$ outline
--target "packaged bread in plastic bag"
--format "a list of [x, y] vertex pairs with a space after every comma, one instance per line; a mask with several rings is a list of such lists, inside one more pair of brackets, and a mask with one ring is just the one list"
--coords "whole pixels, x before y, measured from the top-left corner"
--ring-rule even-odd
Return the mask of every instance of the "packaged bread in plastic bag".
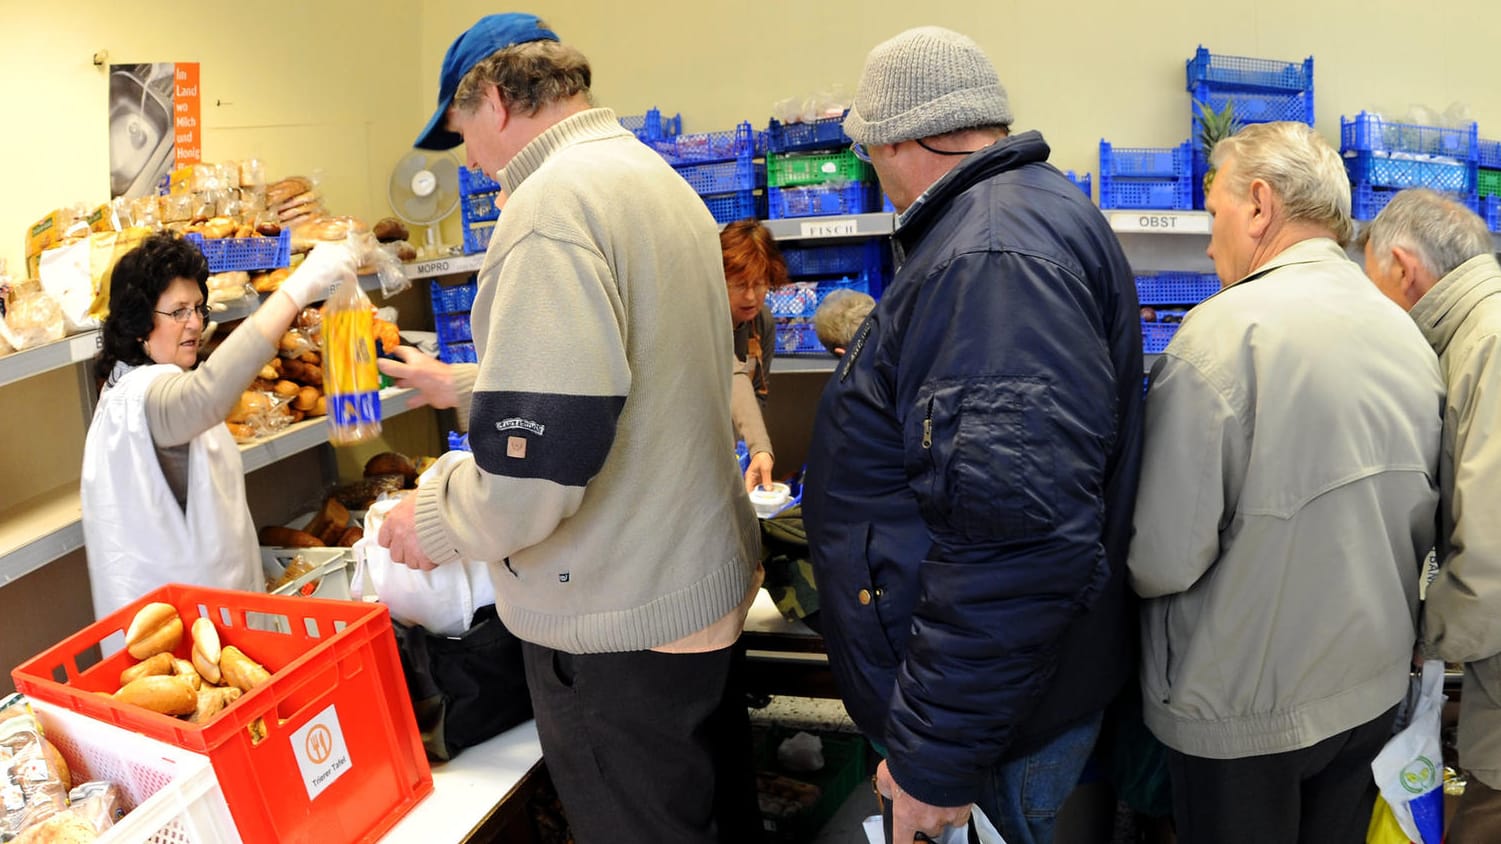
[[9, 841], [30, 827], [38, 825], [67, 808], [67, 796], [71, 784], [69, 770], [61, 755], [44, 737], [41, 726], [19, 695], [12, 695], [0, 707], [0, 840]]

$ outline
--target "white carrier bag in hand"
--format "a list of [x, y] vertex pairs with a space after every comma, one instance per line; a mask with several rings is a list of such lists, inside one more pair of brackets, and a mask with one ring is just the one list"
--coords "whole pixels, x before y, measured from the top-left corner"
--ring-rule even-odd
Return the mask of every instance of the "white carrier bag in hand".
[[[356, 563], [351, 589], [356, 598], [371, 595], [387, 606], [393, 618], [405, 624], [421, 626], [433, 634], [452, 637], [462, 635], [471, 625], [475, 610], [496, 602], [487, 563], [469, 560], [441, 565], [430, 571], [416, 570], [392, 561], [389, 550], [377, 544], [380, 528], [387, 513], [397, 505], [397, 499], [377, 501], [366, 513], [363, 537], [352, 547]], [[454, 461], [473, 459], [468, 452], [448, 452], [440, 457], [429, 473], [445, 467]]]
[[1443, 763], [1440, 737], [1442, 708], [1444, 703], [1443, 686], [1444, 663], [1439, 660], [1426, 660], [1423, 666], [1416, 701], [1408, 700], [1408, 724], [1390, 739], [1371, 764], [1375, 782], [1402, 830], [1414, 844], [1441, 844], [1443, 818]]

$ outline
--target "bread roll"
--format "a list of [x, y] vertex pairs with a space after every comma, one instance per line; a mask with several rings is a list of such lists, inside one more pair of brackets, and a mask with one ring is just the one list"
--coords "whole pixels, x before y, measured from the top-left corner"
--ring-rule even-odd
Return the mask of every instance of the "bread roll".
[[144, 660], [156, 654], [171, 651], [180, 643], [183, 632], [183, 623], [174, 605], [160, 602], [146, 604], [133, 618], [126, 635], [126, 649], [131, 656], [139, 660]]
[[251, 427], [243, 423], [226, 422], [226, 426], [236, 442], [247, 442], [255, 438], [255, 432]]
[[276, 394], [285, 398], [292, 398], [297, 396], [300, 390], [299, 386], [292, 381], [283, 379], [276, 382], [273, 389]]
[[279, 236], [282, 228], [279, 223], [271, 221], [264, 221], [256, 224], [256, 232], [262, 236], [271, 237], [275, 237]]
[[317, 400], [313, 409], [307, 411], [309, 416], [323, 416], [327, 414], [326, 401], [326, 396], [320, 395]]
[[120, 675], [119, 683], [122, 687], [141, 677], [148, 676], [169, 675], [173, 673], [174, 657], [170, 652], [162, 652], [154, 655], [123, 670]]
[[238, 699], [243, 693], [238, 687], [212, 687], [200, 691], [197, 700], [197, 706], [193, 714], [189, 716], [188, 721], [201, 724], [206, 722], [231, 703]]
[[119, 701], [169, 715], [185, 715], [193, 712], [196, 707], [198, 694], [183, 678], [167, 675], [156, 675], [138, 678], [121, 688], [113, 697]]
[[321, 542], [319, 538], [301, 530], [279, 526], [265, 526], [259, 532], [259, 540], [262, 545], [280, 547], [321, 547]]
[[203, 225], [203, 234], [205, 238], [216, 239], [227, 238], [233, 236], [238, 226], [230, 217], [213, 217]]
[[79, 813], [71, 810], [63, 810], [52, 815], [42, 822], [26, 827], [18, 836], [11, 840], [13, 844], [88, 844], [97, 840], [99, 834], [92, 822]]
[[193, 640], [191, 658], [191, 665], [203, 679], [215, 685], [223, 681], [219, 665], [222, 651], [217, 630], [212, 621], [205, 617], [201, 617], [194, 622], [191, 632]]
[[351, 526], [342, 533], [335, 544], [340, 547], [351, 547], [363, 537], [363, 533], [362, 528], [355, 526]]
[[293, 401], [293, 407], [306, 412], [312, 411], [320, 397], [320, 394], [317, 388], [312, 386], [305, 386], [298, 390]]
[[372, 230], [377, 240], [382, 243], [387, 243], [395, 241], [405, 241], [409, 236], [409, 232], [405, 225], [399, 219], [392, 217], [386, 217], [376, 222]]
[[265, 413], [270, 408], [270, 400], [264, 393], [253, 391], [246, 391], [242, 393], [239, 401], [226, 418], [227, 422], [244, 424], [253, 418]]
[[235, 687], [247, 693], [270, 680], [270, 674], [263, 666], [251, 659], [233, 645], [222, 648], [220, 666], [225, 684]]
[[[348, 526], [350, 515], [348, 510], [335, 497], [330, 496], [325, 501], [319, 511], [307, 525], [306, 532], [327, 540], [324, 544], [332, 545]], [[330, 530], [336, 530], [331, 539], [328, 535]]]
[[196, 690], [200, 690], [202, 686], [202, 676], [197, 670], [192, 661], [178, 658], [174, 660], [173, 669], [173, 675], [185, 680]]
[[266, 190], [266, 202], [269, 207], [275, 207], [283, 204], [294, 197], [311, 190], [313, 186], [310, 180], [301, 176], [291, 176], [268, 186]]
[[266, 273], [261, 274], [252, 279], [252, 287], [259, 293], [268, 294], [276, 291], [284, 280], [291, 274], [290, 268], [283, 267]]
[[366, 463], [363, 470], [363, 476], [367, 478], [381, 475], [398, 474], [404, 477], [404, 486], [409, 487], [413, 485], [417, 477], [416, 467], [409, 457], [403, 454], [388, 451], [374, 455]]

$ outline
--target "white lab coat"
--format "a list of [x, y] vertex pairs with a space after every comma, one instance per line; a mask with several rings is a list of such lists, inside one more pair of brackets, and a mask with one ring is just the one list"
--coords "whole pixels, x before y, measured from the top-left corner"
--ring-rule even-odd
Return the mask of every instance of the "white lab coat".
[[182, 371], [170, 363], [133, 368], [104, 390], [86, 438], [81, 483], [82, 520], [95, 616], [99, 619], [167, 583], [182, 583], [225, 589], [264, 591], [257, 539], [245, 495], [243, 466], [237, 445], [223, 424], [213, 426], [190, 442], [186, 511], [178, 505], [160, 465], [146, 419], [145, 401], [148, 388], [157, 378]]

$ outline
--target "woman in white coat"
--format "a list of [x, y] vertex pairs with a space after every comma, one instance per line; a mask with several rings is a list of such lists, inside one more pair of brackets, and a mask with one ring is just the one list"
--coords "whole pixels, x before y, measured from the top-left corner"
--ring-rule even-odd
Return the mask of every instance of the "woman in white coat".
[[275, 354], [278, 341], [304, 306], [326, 297], [333, 283], [355, 283], [356, 261], [350, 249], [339, 243], [320, 244], [291, 276], [199, 366], [200, 343], [207, 317], [207, 263], [195, 245], [171, 233], [154, 234], [120, 259], [112, 273], [109, 314], [102, 326], [102, 348], [96, 370], [105, 383], [86, 438], [81, 485], [82, 518], [95, 617], [106, 615], [162, 585], [175, 582], [219, 588], [264, 591], [255, 531], [247, 505], [240, 452], [223, 421], [257, 373]]

